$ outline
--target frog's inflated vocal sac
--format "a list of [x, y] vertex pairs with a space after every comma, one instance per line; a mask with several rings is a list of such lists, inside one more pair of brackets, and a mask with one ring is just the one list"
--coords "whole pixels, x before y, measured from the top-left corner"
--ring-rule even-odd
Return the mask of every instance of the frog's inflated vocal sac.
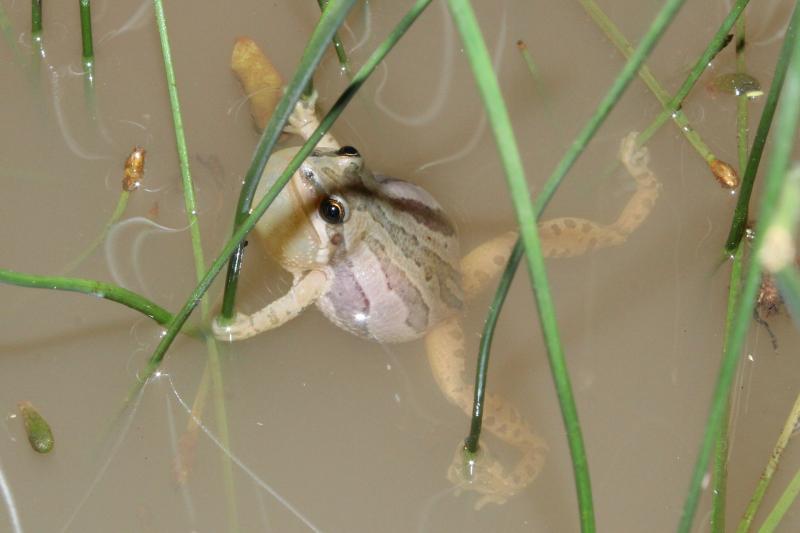
[[[301, 313], [308, 305], [315, 304], [334, 324], [356, 335], [383, 343], [410, 341], [425, 336], [428, 355], [437, 383], [449, 400], [470, 413], [473, 390], [465, 375], [465, 346], [459, 319], [466, 302], [502, 270], [517, 235], [512, 231], [476, 248], [462, 260], [456, 229], [433, 197], [415, 184], [369, 172], [356, 148], [342, 147], [328, 135], [296, 173], [255, 228], [269, 253], [295, 278], [289, 292], [252, 315], [237, 314], [231, 324], [214, 324], [215, 335], [222, 340], [240, 340], [279, 326]], [[485, 405], [484, 428], [520, 451], [521, 459], [508, 472], [483, 444], [477, 460], [466, 466], [460, 445], [447, 476], [459, 488], [479, 492], [478, 507], [488, 502], [502, 503], [530, 483], [541, 469], [547, 447], [518, 412], [498, 395], [489, 394]], [[622, 244], [652, 210], [660, 184], [648, 169], [646, 151], [635, 148], [635, 135], [629, 135], [622, 143], [620, 158], [637, 183], [637, 190], [615, 222], [604, 226], [584, 219], [562, 218], [540, 223], [539, 229], [546, 256], [575, 256], [595, 248]], [[306, 138], [318, 124], [312, 101], [298, 104], [287, 129]], [[286, 166], [298, 148], [288, 148], [273, 154], [265, 170], [256, 196], [263, 195]]]

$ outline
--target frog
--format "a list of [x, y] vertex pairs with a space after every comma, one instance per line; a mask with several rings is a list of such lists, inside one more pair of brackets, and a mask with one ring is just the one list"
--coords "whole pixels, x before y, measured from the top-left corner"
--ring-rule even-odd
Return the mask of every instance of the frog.
[[[461, 322], [468, 304], [503, 270], [519, 233], [512, 230], [486, 242], [462, 256], [456, 227], [440, 204], [423, 187], [404, 180], [372, 172], [357, 148], [341, 144], [328, 132], [302, 164], [253, 230], [271, 257], [294, 278], [286, 293], [252, 314], [237, 312], [231, 320], [216, 319], [212, 326], [214, 336], [223, 341], [239, 341], [282, 326], [314, 305], [336, 326], [359, 337], [378, 343], [399, 343], [422, 339], [435, 381], [447, 400], [470, 415], [473, 401], [472, 385], [466, 376], [467, 347]], [[468, 454], [460, 441], [446, 474], [456, 491], [477, 492], [476, 509], [489, 503], [502, 504], [533, 482], [542, 470], [549, 447], [512, 404], [492, 391], [485, 400], [483, 428], [509, 446], [518, 449], [520, 457], [511, 469], [505, 467], [483, 438], [478, 454]], [[544, 254], [549, 257], [574, 257], [596, 249], [621, 245], [648, 218], [659, 194], [660, 182], [649, 168], [648, 148], [638, 146], [633, 131], [620, 144], [619, 157], [637, 187], [615, 221], [607, 225], [574, 216], [541, 221], [538, 226]], [[315, 93], [296, 105], [284, 131], [307, 140], [318, 124]], [[255, 197], [262, 197], [298, 151], [297, 146], [275, 151], [266, 165]]]

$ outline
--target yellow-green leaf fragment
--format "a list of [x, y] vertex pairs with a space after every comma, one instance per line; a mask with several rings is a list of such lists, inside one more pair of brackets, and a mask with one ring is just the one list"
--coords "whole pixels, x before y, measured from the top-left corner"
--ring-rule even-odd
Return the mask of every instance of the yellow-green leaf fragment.
[[755, 98], [763, 95], [763, 91], [758, 80], [746, 73], [729, 73], [719, 75], [712, 80], [712, 86], [717, 92], [739, 96], [743, 95], [749, 98]]
[[22, 415], [25, 429], [28, 436], [29, 443], [36, 452], [44, 454], [49, 452], [53, 449], [54, 443], [54, 438], [50, 426], [29, 401], [23, 401], [18, 403], [18, 407]]

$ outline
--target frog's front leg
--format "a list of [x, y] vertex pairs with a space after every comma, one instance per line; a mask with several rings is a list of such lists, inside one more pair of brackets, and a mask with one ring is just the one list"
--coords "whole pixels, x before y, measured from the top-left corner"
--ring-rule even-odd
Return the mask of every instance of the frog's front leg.
[[[318, 92], [314, 91], [308, 98], [301, 98], [296, 104], [287, 124], [284, 128], [285, 132], [297, 135], [307, 140], [320, 124], [319, 119], [316, 113], [316, 103], [318, 96]], [[318, 148], [333, 149], [339, 149], [340, 145], [333, 137], [330, 133], [326, 133], [322, 138], [317, 145]]]
[[308, 306], [316, 302], [319, 298], [328, 288], [330, 282], [325, 272], [320, 270], [313, 270], [307, 273], [296, 275], [292, 286], [287, 293], [255, 313], [247, 315], [238, 312], [231, 322], [223, 323], [221, 317], [214, 320], [212, 327], [215, 337], [221, 340], [232, 341], [245, 339], [266, 331], [280, 326], [299, 315]]

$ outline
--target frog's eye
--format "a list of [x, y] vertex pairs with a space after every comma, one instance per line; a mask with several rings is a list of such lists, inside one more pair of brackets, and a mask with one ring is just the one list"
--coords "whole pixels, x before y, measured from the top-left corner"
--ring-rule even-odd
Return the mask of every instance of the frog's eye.
[[323, 198], [319, 206], [319, 213], [323, 220], [330, 224], [340, 224], [346, 221], [349, 216], [349, 212], [345, 201], [339, 197], [335, 196], [328, 196]]
[[340, 156], [355, 157], [359, 157], [360, 155], [356, 148], [349, 146], [342, 146], [336, 153]]

